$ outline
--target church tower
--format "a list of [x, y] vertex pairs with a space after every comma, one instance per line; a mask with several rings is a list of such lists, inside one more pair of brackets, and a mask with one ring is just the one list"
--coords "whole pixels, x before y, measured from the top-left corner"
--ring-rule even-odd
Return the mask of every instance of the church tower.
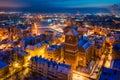
[[38, 33], [38, 26], [36, 22], [33, 24], [32, 33], [32, 34], [37, 35]]
[[64, 58], [65, 62], [73, 67], [73, 69], [77, 69], [76, 68], [78, 65], [78, 56], [79, 58], [78, 51], [79, 51], [78, 46], [78, 41], [79, 43], [78, 38], [79, 40], [78, 36], [78, 32], [74, 29], [70, 29], [66, 34], [65, 32], [65, 43], [64, 48], [65, 46], [64, 51]]

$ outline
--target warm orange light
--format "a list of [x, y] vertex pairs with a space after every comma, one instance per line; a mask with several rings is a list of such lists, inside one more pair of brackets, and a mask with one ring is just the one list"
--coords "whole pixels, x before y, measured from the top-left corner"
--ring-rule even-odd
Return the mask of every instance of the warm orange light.
[[15, 66], [16, 68], [19, 66], [18, 62], [15, 62], [14, 64], [14, 68]]
[[32, 32], [34, 32], [32, 33], [38, 35], [38, 27], [36, 23], [34, 23], [34, 27]]

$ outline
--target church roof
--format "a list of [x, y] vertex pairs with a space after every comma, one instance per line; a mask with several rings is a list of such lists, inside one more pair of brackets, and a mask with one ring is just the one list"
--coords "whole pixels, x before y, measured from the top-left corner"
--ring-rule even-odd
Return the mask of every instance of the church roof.
[[91, 45], [90, 42], [84, 40], [80, 40], [78, 46], [83, 48], [85, 52]]
[[79, 26], [78, 31], [87, 31], [89, 29], [80, 27]]
[[8, 64], [4, 62], [0, 61], [0, 69], [1, 69], [5, 67], [9, 65]]
[[85, 51], [92, 45], [88, 42], [86, 43], [82, 46]]
[[85, 40], [80, 40], [78, 45], [79, 47], [84, 45], [86, 42]]
[[69, 30], [66, 34], [66, 35], [70, 35], [74, 36], [78, 35], [78, 32], [74, 29]]

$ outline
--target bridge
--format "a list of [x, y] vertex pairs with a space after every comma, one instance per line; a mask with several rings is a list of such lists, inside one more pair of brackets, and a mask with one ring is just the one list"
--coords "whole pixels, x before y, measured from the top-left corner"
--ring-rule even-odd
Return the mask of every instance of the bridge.
[[58, 33], [63, 33], [63, 32], [62, 28], [54, 26], [50, 26], [42, 27], [38, 26], [38, 29], [51, 29], [49, 30], [54, 31]]

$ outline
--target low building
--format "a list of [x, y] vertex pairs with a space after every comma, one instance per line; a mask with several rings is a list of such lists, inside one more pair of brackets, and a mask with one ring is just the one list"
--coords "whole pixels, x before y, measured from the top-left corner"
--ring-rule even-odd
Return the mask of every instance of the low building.
[[49, 41], [42, 41], [42, 42], [34, 44], [35, 45], [27, 45], [26, 49], [26, 53], [27, 52], [32, 56], [40, 56], [45, 57], [47, 55], [45, 53], [47, 45], [49, 44]]
[[79, 65], [81, 66], [85, 66], [85, 68], [88, 64], [89, 66], [89, 64], [93, 59], [94, 61], [93, 57], [94, 59], [94, 47], [89, 41], [81, 40], [79, 42], [78, 48], [79, 46]]
[[99, 80], [120, 80], [120, 71], [108, 68], [103, 67], [102, 70], [102, 72], [100, 76]]
[[112, 59], [111, 65], [112, 70], [113, 69], [120, 70], [120, 59], [115, 59], [113, 61]]
[[112, 53], [111, 56], [112, 54], [112, 59], [120, 59], [120, 44], [118, 43], [114, 43], [113, 46]]
[[95, 49], [96, 57], [99, 57], [100, 58], [102, 54], [102, 46], [96, 46]]
[[54, 61], [42, 58], [43, 57], [35, 57], [37, 56], [33, 57], [32, 56], [31, 61], [29, 66], [32, 70], [32, 71], [36, 72], [43, 76], [52, 80], [71, 80], [72, 78], [72, 74], [71, 73], [72, 69], [71, 66], [67, 65], [63, 63], [58, 63]]
[[23, 65], [25, 62], [27, 58], [26, 57], [30, 54], [26, 53], [28, 52], [22, 51], [20, 47], [15, 47], [14, 49], [13, 47], [12, 59], [11, 58], [11, 63], [17, 62], [21, 65], [19, 66], [23, 66]]
[[104, 53], [106, 48], [105, 41], [105, 37], [101, 36], [99, 38], [95, 38], [95, 52], [96, 56], [100, 58], [103, 53]]
[[56, 61], [60, 59], [61, 57], [61, 48], [57, 45], [51, 45], [47, 48], [46, 53], [46, 57], [47, 59], [51, 59], [51, 58]]
[[88, 32], [88, 29], [86, 28], [79, 27], [77, 31], [78, 31], [79, 35], [82, 35]]
[[3, 62], [0, 61], [0, 78], [7, 74], [9, 70], [9, 67], [7, 63]]
[[120, 43], [120, 32], [115, 31], [114, 33], [115, 41], [116, 43]]

